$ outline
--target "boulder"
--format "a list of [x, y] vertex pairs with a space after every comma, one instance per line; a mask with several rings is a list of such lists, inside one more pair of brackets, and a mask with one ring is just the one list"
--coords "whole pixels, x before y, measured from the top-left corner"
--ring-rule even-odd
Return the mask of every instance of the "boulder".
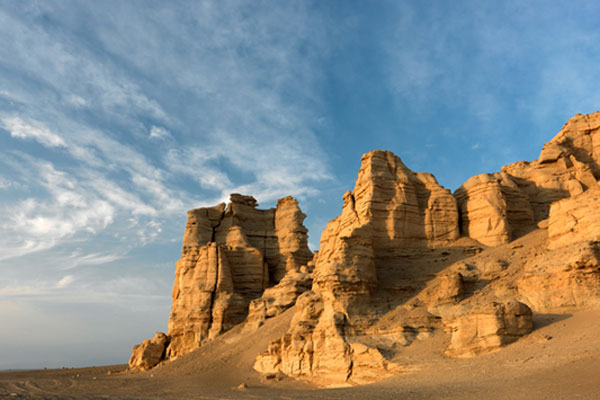
[[155, 336], [150, 340], [145, 340], [141, 343], [133, 347], [132, 354], [128, 363], [130, 370], [134, 370], [145, 371], [155, 366], [164, 359], [165, 349], [168, 344], [169, 340], [168, 336], [161, 332], [156, 332]]
[[508, 344], [529, 333], [533, 330], [532, 315], [531, 309], [526, 305], [517, 301], [509, 301], [505, 303], [494, 302], [475, 307], [463, 313], [449, 324], [449, 329], [451, 333], [451, 343], [446, 353], [451, 356], [460, 357], [471, 357], [479, 354], [496, 350], [502, 346]]

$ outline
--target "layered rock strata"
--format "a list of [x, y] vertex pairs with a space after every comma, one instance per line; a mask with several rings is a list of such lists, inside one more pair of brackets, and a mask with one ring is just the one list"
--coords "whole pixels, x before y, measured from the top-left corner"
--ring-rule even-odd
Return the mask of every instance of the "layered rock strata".
[[585, 240], [600, 240], [600, 206], [600, 186], [596, 185], [585, 192], [576, 196], [553, 203], [550, 208], [550, 213], [548, 223], [548, 248], [554, 249], [567, 245]]
[[462, 233], [479, 241], [487, 246], [496, 246], [507, 242], [531, 229], [535, 224], [533, 211], [528, 197], [507, 173], [497, 173], [495, 174], [483, 174], [472, 177], [459, 188], [454, 193], [460, 208]]
[[451, 342], [446, 354], [461, 357], [469, 357], [493, 350], [515, 341], [520, 337], [529, 333], [533, 330], [532, 313], [531, 309], [526, 305], [517, 301], [510, 301], [506, 303], [491, 302], [482, 306], [470, 308], [449, 324], [451, 335]]
[[[600, 306], [600, 242], [579, 241], [556, 249], [541, 252], [526, 263], [522, 276], [517, 282], [518, 293], [522, 301], [527, 303], [535, 312], [563, 312], [575, 309], [587, 308]], [[600, 209], [600, 201], [596, 200], [593, 204]], [[595, 231], [593, 236], [598, 235]]]
[[458, 213], [456, 201], [449, 191], [440, 186], [432, 175], [412, 172], [392, 152], [374, 151], [364, 155], [354, 190], [345, 194], [341, 215], [329, 223], [321, 236], [321, 246], [313, 274], [314, 281], [312, 291], [302, 295], [296, 303], [297, 311], [288, 334], [272, 343], [268, 352], [258, 358], [255, 368], [262, 372], [277, 370], [287, 375], [303, 378], [328, 386], [363, 383], [397, 372], [401, 367], [386, 359], [377, 348], [360, 341], [361, 329], [367, 328], [371, 317], [369, 307], [371, 296], [379, 289], [378, 271], [399, 262], [396, 250], [407, 247], [427, 248], [447, 245], [458, 238]]
[[[307, 244], [307, 231], [302, 223], [305, 217], [294, 198], [288, 197], [279, 200], [275, 209], [259, 210], [255, 198], [233, 194], [228, 205], [222, 204], [215, 207], [197, 209], [189, 211], [183, 243], [183, 255], [176, 265], [176, 275], [173, 290], [173, 303], [170, 317], [168, 334], [171, 340], [166, 353], [168, 358], [176, 358], [198, 347], [204, 342], [228, 330], [247, 318], [249, 302], [260, 297], [266, 289], [280, 282], [287, 272], [294, 273], [313, 258]], [[293, 304], [293, 294], [287, 293], [287, 300], [278, 306], [280, 310]], [[296, 296], [303, 289], [299, 288], [294, 292]]]
[[508, 242], [532, 229], [536, 229], [536, 223], [546, 219], [549, 213], [550, 203], [579, 194], [596, 185], [600, 175], [600, 113], [585, 115], [578, 114], [568, 121], [558, 134], [549, 142], [544, 145], [538, 160], [528, 162], [522, 161], [502, 167], [501, 173], [479, 175], [470, 179], [455, 192], [461, 212], [462, 233], [487, 245], [494, 246]]
[[[600, 218], [600, 195], [597, 180], [600, 176], [600, 113], [574, 116], [542, 150], [538, 161], [513, 163], [497, 173], [474, 176], [452, 194], [438, 184], [432, 174], [414, 173], [389, 151], [373, 151], [364, 155], [354, 189], [344, 194], [341, 215], [329, 222], [321, 237], [321, 249], [311, 258], [301, 211], [293, 198], [280, 199], [276, 209], [259, 210], [253, 197], [232, 194], [231, 204], [189, 211], [182, 257], [177, 264], [168, 337], [164, 335], [135, 347], [130, 363], [131, 369], [147, 369], [164, 357], [177, 358], [245, 320], [241, 336], [295, 305], [295, 315], [286, 334], [271, 341], [267, 351], [256, 358], [255, 369], [266, 374], [283, 374], [329, 387], [369, 383], [406, 370], [415, 359], [403, 354], [408, 346], [449, 343], [448, 348], [435, 350], [452, 357], [470, 357], [508, 345], [533, 330], [532, 312], [565, 313], [575, 309], [600, 306], [600, 235], [597, 228]], [[432, 336], [444, 339], [427, 342]]]

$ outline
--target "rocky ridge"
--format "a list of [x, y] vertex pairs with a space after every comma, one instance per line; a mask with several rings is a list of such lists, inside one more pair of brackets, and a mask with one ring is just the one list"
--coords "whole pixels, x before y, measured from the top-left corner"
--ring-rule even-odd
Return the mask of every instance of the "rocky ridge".
[[[277, 209], [257, 210], [254, 198], [232, 194], [231, 204], [189, 211], [182, 258], [177, 264], [171, 317], [164, 356], [171, 360], [189, 352], [239, 323], [249, 331], [294, 305], [296, 310], [287, 334], [273, 340], [263, 354], [258, 355], [254, 368], [265, 375], [279, 374], [307, 380], [326, 387], [369, 383], [411, 368], [405, 355], [411, 347], [441, 339], [448, 357], [470, 357], [498, 349], [533, 331], [532, 313], [563, 313], [574, 308], [600, 307], [600, 254], [597, 229], [600, 167], [600, 113], [574, 116], [551, 141], [545, 144], [537, 161], [512, 163], [496, 173], [474, 176], [453, 193], [439, 185], [432, 174], [411, 172], [392, 152], [377, 150], [364, 154], [354, 189], [344, 194], [341, 215], [330, 222], [322, 234], [320, 250], [313, 257], [306, 245], [306, 229], [301, 225], [304, 217], [293, 198], [280, 199]], [[136, 368], [145, 351], [142, 343], [134, 352], [132, 368]]]

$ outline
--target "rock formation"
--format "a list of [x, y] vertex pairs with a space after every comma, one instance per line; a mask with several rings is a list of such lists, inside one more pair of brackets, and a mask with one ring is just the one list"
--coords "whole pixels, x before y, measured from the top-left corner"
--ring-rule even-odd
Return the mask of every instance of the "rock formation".
[[522, 161], [504, 166], [501, 173], [479, 175], [470, 179], [455, 192], [461, 212], [462, 233], [490, 246], [506, 243], [536, 227], [534, 224], [548, 218], [550, 203], [579, 194], [595, 185], [600, 176], [600, 112], [588, 115], [576, 114], [552, 140], [544, 145], [538, 160], [528, 162]]
[[466, 357], [472, 356], [495, 349], [512, 342], [533, 330], [532, 315], [531, 309], [526, 305], [517, 301], [510, 301], [504, 304], [493, 302], [477, 308], [472, 308], [450, 323], [451, 335], [451, 344], [446, 353], [453, 356]]
[[163, 359], [166, 347], [169, 341], [168, 337], [163, 332], [156, 332], [155, 336], [150, 340], [145, 340], [140, 344], [133, 347], [132, 354], [128, 363], [130, 369], [133, 370], [145, 371], [153, 367]]
[[329, 223], [321, 236], [321, 247], [315, 264], [313, 288], [298, 299], [296, 316], [287, 335], [271, 344], [268, 353], [259, 357], [255, 367], [262, 372], [277, 370], [287, 375], [304, 378], [326, 385], [339, 385], [361, 383], [399, 371], [399, 366], [387, 360], [378, 349], [360, 341], [361, 331], [368, 328], [374, 315], [369, 308], [371, 297], [379, 289], [378, 272], [402, 263], [398, 256], [398, 249], [409, 247], [437, 247], [447, 245], [458, 238], [458, 212], [455, 199], [449, 191], [440, 186], [432, 175], [412, 172], [392, 152], [374, 151], [364, 155], [354, 190], [345, 194], [341, 215]]
[[[456, 246], [459, 228], [464, 235], [488, 246], [501, 246], [536, 229], [548, 218], [550, 205], [557, 200], [578, 195], [585, 201], [592, 193], [582, 194], [588, 187], [595, 187], [600, 169], [597, 164], [600, 115], [575, 116], [552, 141], [545, 145], [538, 161], [516, 163], [505, 167], [499, 173], [478, 175], [470, 179], [455, 192], [454, 197], [437, 183], [432, 175], [412, 172], [391, 152], [374, 151], [364, 155], [354, 190], [345, 194], [341, 215], [329, 223], [322, 235], [320, 252], [315, 264], [312, 291], [299, 297], [295, 319], [287, 335], [272, 342], [268, 352], [258, 357], [255, 368], [261, 372], [275, 371], [326, 385], [363, 383], [373, 376], [385, 376], [403, 369], [384, 354], [394, 354], [394, 342], [407, 345], [422, 335], [442, 329], [451, 332], [451, 343], [446, 353], [453, 356], [472, 356], [510, 343], [533, 329], [531, 308], [516, 298], [526, 299], [539, 309], [562, 304], [552, 292], [561, 283], [571, 290], [570, 300], [564, 304], [581, 305], [585, 293], [590, 293], [596, 282], [594, 256], [574, 262], [577, 267], [566, 267], [570, 272], [561, 275], [555, 271], [516, 274], [504, 260], [488, 260], [475, 267], [468, 264], [456, 265], [417, 289], [425, 273], [412, 269], [407, 261], [407, 250]], [[579, 222], [577, 226], [554, 224], [553, 219], [578, 218], [572, 211], [577, 205], [565, 199], [565, 204], [555, 203], [549, 222], [552, 248], [562, 241], [578, 241], [591, 234], [594, 218]], [[387, 327], [377, 322], [385, 319], [386, 314], [395, 313], [402, 327]], [[545, 286], [549, 289], [536, 293], [532, 288]], [[387, 309], [376, 303], [385, 298]], [[583, 210], [577, 216], [596, 213]], [[395, 287], [388, 281], [389, 277], [396, 280]], [[421, 249], [422, 264], [426, 257]], [[587, 282], [581, 286], [573, 282]]]
[[411, 172], [392, 152], [376, 150], [364, 155], [354, 189], [344, 194], [341, 214], [330, 222], [322, 233], [320, 250], [313, 255], [307, 247], [307, 232], [302, 223], [305, 217], [292, 197], [280, 199], [276, 209], [258, 210], [254, 198], [233, 194], [229, 204], [189, 211], [182, 257], [177, 263], [168, 336], [162, 334], [135, 347], [130, 363], [131, 369], [146, 370], [164, 357], [173, 360], [237, 325], [244, 325], [230, 333], [248, 334], [278, 315], [295, 305], [294, 316], [287, 332], [281, 337], [281, 329], [263, 354], [257, 356], [254, 369], [269, 376], [286, 375], [329, 387], [368, 383], [408, 370], [414, 360], [406, 355], [408, 347], [446, 342], [436, 352], [451, 357], [471, 357], [506, 346], [533, 331], [533, 313], [564, 313], [578, 308], [600, 307], [600, 200], [600, 113], [574, 116], [543, 149], [538, 160], [507, 165], [498, 173], [475, 175], [453, 193], [439, 185], [431, 174]]
[[312, 287], [312, 275], [306, 270], [289, 270], [278, 284], [270, 288], [266, 289], [261, 297], [250, 302], [248, 316], [245, 323], [247, 329], [253, 330], [262, 325], [266, 319], [271, 318], [280, 314], [295, 304], [298, 297]]
[[548, 224], [548, 245], [550, 249], [554, 249], [574, 243], [586, 240], [600, 240], [600, 209], [598, 206], [600, 203], [600, 187], [597, 184], [585, 192], [576, 196], [553, 203], [550, 208], [550, 212]]
[[[535, 312], [561, 312], [568, 311], [578, 308], [600, 307], [600, 242], [589, 242], [584, 240], [552, 250], [542, 252], [528, 260], [523, 269], [523, 274], [517, 282], [518, 291], [522, 301], [526, 302]], [[596, 202], [596, 208], [600, 207], [600, 202]], [[598, 234], [594, 231], [594, 236]]]
[[305, 216], [299, 209], [297, 201], [291, 197], [279, 199], [276, 208], [259, 211], [255, 198], [232, 193], [230, 203], [208, 208], [201, 208], [189, 211], [183, 243], [182, 258], [177, 262], [173, 292], [173, 299], [168, 332], [169, 343], [165, 353], [166, 358], [174, 359], [199, 347], [202, 343], [219, 335], [245, 320], [252, 301], [256, 301], [266, 292], [264, 299], [264, 313], [257, 317], [258, 305], [252, 306], [251, 310], [254, 320], [267, 318], [276, 315], [294, 304], [297, 296], [308, 288], [312, 278], [305, 272], [300, 272], [301, 266], [306, 269], [313, 256], [307, 245], [307, 230], [302, 223]]
[[167, 350], [167, 357], [175, 358], [200, 346], [202, 342], [220, 334], [245, 320], [250, 301], [259, 298], [267, 288], [279, 282], [287, 272], [294, 272], [313, 258], [307, 244], [307, 229], [301, 224], [305, 217], [294, 198], [288, 197], [278, 200], [276, 209], [258, 210], [255, 198], [233, 194], [227, 208], [224, 203], [212, 208], [202, 208], [189, 211], [183, 243], [183, 254], [176, 267], [176, 276], [173, 291], [173, 301], [168, 332], [171, 342]]
[[508, 242], [531, 229], [535, 224], [533, 211], [528, 197], [508, 174], [502, 172], [494, 174], [483, 174], [472, 177], [454, 192], [460, 207], [462, 233], [477, 240], [486, 245], [493, 246]]

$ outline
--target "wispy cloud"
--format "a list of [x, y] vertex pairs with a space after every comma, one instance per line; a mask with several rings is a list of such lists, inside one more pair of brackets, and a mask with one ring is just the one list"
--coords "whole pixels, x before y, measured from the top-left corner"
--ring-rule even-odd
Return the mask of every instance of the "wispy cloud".
[[[328, 47], [322, 39], [324, 22], [307, 3], [184, 2], [176, 4], [153, 2], [142, 12], [135, 4], [110, 0], [100, 3], [81, 4], [26, 2], [20, 7], [0, 6], [0, 114], [0, 190], [0, 266], [22, 265], [6, 278], [0, 294], [20, 293], [45, 298], [63, 296], [74, 301], [104, 301], [110, 293], [116, 303], [125, 296], [143, 295], [142, 287], [164, 292], [163, 283], [172, 279], [173, 263], [177, 257], [187, 209], [216, 204], [235, 191], [254, 195], [263, 203], [290, 194], [305, 198], [316, 197], [332, 178], [329, 162], [314, 129], [322, 117], [320, 99], [315, 93], [322, 78], [319, 66]], [[153, 271], [154, 280], [145, 275], [157, 258], [169, 265]], [[168, 282], [164, 301], [168, 303]]]
[[171, 134], [166, 129], [162, 127], [158, 127], [153, 125], [150, 130], [149, 137], [151, 139], [160, 140], [164, 140], [170, 138], [172, 138]]
[[38, 122], [32, 121], [28, 123], [17, 117], [7, 117], [2, 119], [3, 126], [10, 134], [13, 137], [21, 139], [33, 139], [48, 147], [66, 147], [65, 141], [58, 135], [52, 132], [47, 128]]

